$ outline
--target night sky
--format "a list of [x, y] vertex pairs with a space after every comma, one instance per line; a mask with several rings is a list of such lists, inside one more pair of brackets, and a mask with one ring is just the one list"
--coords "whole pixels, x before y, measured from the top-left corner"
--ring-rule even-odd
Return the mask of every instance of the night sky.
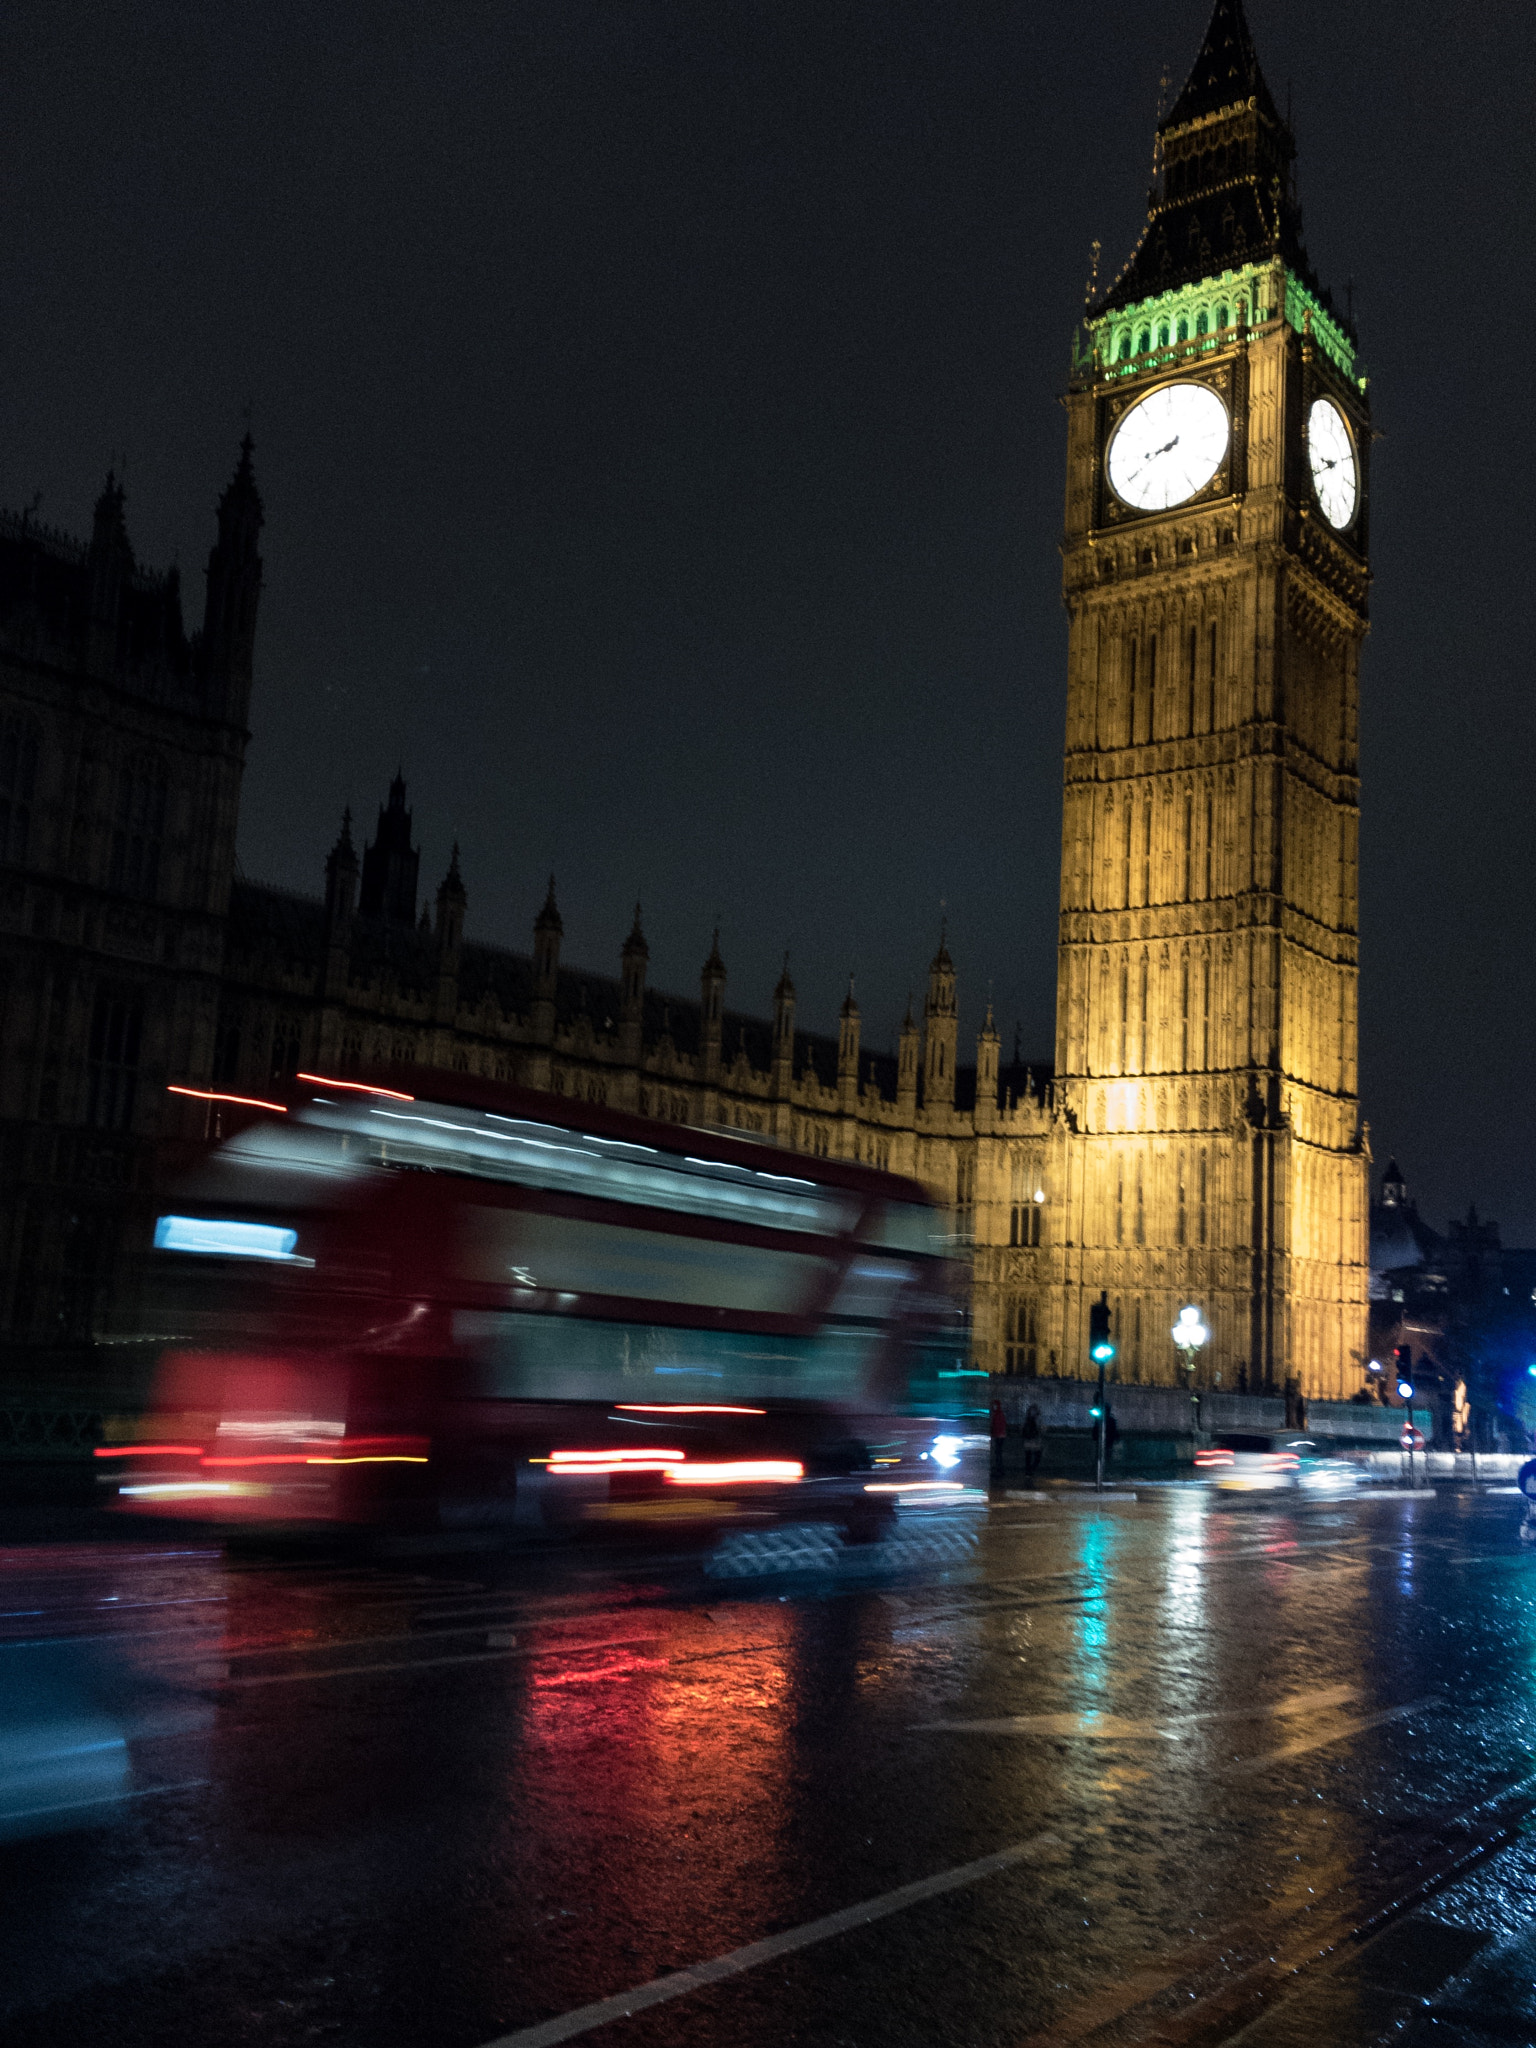
[[[949, 0], [457, 0], [88, 7], [10, 0], [0, 42], [0, 502], [82, 532], [110, 458], [125, 459], [130, 533], [142, 561], [181, 564], [195, 624], [214, 508], [251, 405], [267, 561], [241, 847], [247, 874], [316, 892], [345, 801], [366, 821], [403, 763], [432, 888], [460, 839], [471, 935], [523, 947], [553, 866], [572, 961], [614, 969], [635, 897], [643, 898], [655, 985], [692, 993], [718, 915], [732, 1005], [764, 1009], [787, 946], [807, 1028], [829, 1028], [852, 969], [871, 1045], [888, 1043], [947, 917], [969, 1039], [991, 988], [1005, 1042], [1051, 1054], [1065, 630], [1058, 594], [1066, 368], [1094, 236], [1112, 275], [1142, 223], [1161, 70], [1180, 83], [1206, 25], [1206, 0], [1117, 8]], [[1536, 86], [1527, 8], [1251, 1], [1249, 15], [1276, 99], [1291, 88], [1310, 255], [1340, 298], [1350, 276], [1376, 413], [1373, 619], [1364, 679], [1362, 1091], [1379, 1169], [1392, 1151], [1434, 1221], [1475, 1201], [1515, 1242], [1536, 1243], [1532, 757], [1532, 213]]]

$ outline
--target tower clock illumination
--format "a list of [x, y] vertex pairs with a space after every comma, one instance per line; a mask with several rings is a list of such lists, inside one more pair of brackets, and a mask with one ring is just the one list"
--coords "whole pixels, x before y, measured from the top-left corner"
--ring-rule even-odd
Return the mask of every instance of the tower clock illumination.
[[1139, 510], [1159, 512], [1186, 501], [1213, 479], [1228, 449], [1229, 427], [1227, 411], [1214, 391], [1202, 384], [1183, 382], [1164, 385], [1133, 406], [1121, 423], [1109, 447], [1107, 467], [1110, 484], [1123, 502]]
[[1307, 452], [1314, 490], [1328, 524], [1341, 531], [1349, 526], [1354, 517], [1359, 493], [1354, 450], [1344, 418], [1337, 407], [1328, 399], [1317, 399], [1309, 409], [1307, 429]]

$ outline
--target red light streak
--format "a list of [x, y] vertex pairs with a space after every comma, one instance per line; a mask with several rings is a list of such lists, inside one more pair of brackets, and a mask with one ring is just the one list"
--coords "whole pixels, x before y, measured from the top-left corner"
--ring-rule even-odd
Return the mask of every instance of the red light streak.
[[202, 1457], [202, 1446], [145, 1443], [118, 1447], [95, 1447], [92, 1455], [97, 1458], [116, 1458], [136, 1456], [163, 1456], [170, 1455]]
[[364, 1093], [402, 1102], [415, 1102], [414, 1095], [386, 1088], [301, 1071], [295, 1076], [298, 1081], [351, 1092]]
[[286, 1105], [258, 1098], [251, 1098], [230, 1093], [192, 1088], [178, 1084], [168, 1084], [167, 1092], [194, 1099], [259, 1108], [277, 1113], [288, 1113]]

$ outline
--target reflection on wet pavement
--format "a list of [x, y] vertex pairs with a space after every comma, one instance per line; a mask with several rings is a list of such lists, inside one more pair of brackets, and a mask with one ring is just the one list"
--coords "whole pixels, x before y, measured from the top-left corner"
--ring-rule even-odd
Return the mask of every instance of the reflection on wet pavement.
[[[340, 2042], [451, 2048], [575, 2038], [630, 2043], [1212, 2041], [1307, 2019], [1312, 2039], [1366, 2040], [1517, 1935], [1536, 1890], [1519, 1830], [1532, 1806], [1532, 1572], [1506, 1503], [1466, 1496], [1360, 1503], [1300, 1516], [1171, 1491], [1147, 1501], [1004, 1503], [974, 1516], [960, 1539], [842, 1568], [709, 1578], [698, 1555], [620, 1550], [242, 1558], [192, 1543], [89, 1541], [0, 1551], [0, 1673], [36, 1669], [31, 1707], [0, 1725], [12, 1783], [1, 2010], [16, 2048], [110, 2033], [114, 2041]], [[1407, 1916], [1432, 1927], [1392, 1985], [1382, 1941]], [[26, 1814], [77, 1796], [93, 1810], [47, 1833]], [[60, 1762], [25, 1789], [48, 1727]]]

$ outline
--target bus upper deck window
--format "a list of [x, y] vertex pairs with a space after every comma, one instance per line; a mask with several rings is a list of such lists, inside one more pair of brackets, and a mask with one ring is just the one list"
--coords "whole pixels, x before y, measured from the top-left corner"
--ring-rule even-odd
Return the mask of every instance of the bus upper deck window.
[[771, 1172], [719, 1160], [675, 1154], [635, 1141], [609, 1139], [560, 1126], [420, 1101], [410, 1105], [307, 1104], [302, 1117], [334, 1128], [366, 1131], [377, 1164], [426, 1167], [540, 1189], [726, 1219], [760, 1227], [825, 1235], [845, 1233], [855, 1217], [855, 1203], [847, 1194], [792, 1173]]
[[918, 1203], [893, 1202], [882, 1204], [861, 1230], [861, 1241], [887, 1249], [928, 1256], [940, 1255], [948, 1251], [949, 1241], [944, 1232], [940, 1212]]

